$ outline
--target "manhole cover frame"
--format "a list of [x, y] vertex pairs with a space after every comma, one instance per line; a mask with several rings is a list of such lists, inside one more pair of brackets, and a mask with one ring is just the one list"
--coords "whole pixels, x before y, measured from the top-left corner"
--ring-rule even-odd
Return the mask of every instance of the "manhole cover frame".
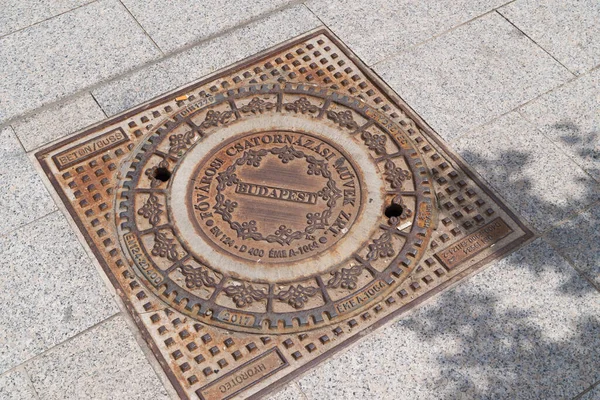
[[[386, 97], [386, 101], [404, 113], [432, 144], [442, 150], [447, 158], [480, 190], [499, 207], [504, 215], [520, 230], [518, 238], [482, 259], [472, 264], [466, 269], [430, 290], [425, 292], [406, 304], [368, 323], [363, 329], [373, 329], [381, 326], [431, 297], [439, 293], [484, 266], [523, 245], [534, 237], [533, 233], [496, 195], [446, 144], [432, 129], [379, 78], [353, 54], [351, 50], [326, 28], [319, 28], [297, 38], [283, 43], [224, 69], [185, 87], [166, 94], [109, 119], [55, 144], [51, 144], [37, 152], [35, 155], [51, 184], [55, 189], [93, 253], [114, 287], [118, 289], [123, 284], [106, 261], [106, 256], [97, 246], [97, 241], [92, 238], [89, 225], [82, 222], [80, 216], [71, 204], [73, 200], [67, 196], [49, 163], [53, 161], [65, 169], [71, 166], [69, 160], [58, 161], [56, 150], [68, 147], [70, 143], [98, 133], [117, 122], [126, 120], [169, 101], [183, 96], [200, 87], [254, 64], [258, 61], [270, 58], [286, 49], [303, 43], [322, 35], [342, 52], [372, 84]], [[186, 390], [182, 375], [174, 371], [173, 362], [167, 358], [163, 347], [156, 344], [156, 335], [150, 332], [148, 323], [139, 318], [139, 307], [121, 289], [117, 291], [136, 324], [142, 336], [151, 349], [179, 396], [183, 398], [190, 398], [191, 391]], [[286, 374], [273, 380], [265, 376], [264, 381], [258, 381], [242, 388], [253, 398], [262, 398], [274, 389], [283, 385], [359, 339], [360, 335], [355, 332], [343, 339], [342, 343], [329, 348], [306, 363], [297, 366]], [[265, 351], [251, 359], [245, 358], [240, 366], [216, 379], [209, 379], [206, 385], [192, 392], [202, 398], [202, 390], [211, 391], [213, 383], [219, 382], [236, 371], [262, 357], [267, 357], [274, 367], [268, 374], [273, 375], [289, 366], [293, 361], [297, 361], [296, 356], [284, 355], [282, 351], [288, 346], [284, 343]], [[112, 131], [112, 139], [117, 145], [133, 137], [132, 132], [126, 133], [121, 129], [121, 133]], [[241, 392], [230, 393], [227, 398], [239, 396]], [[256, 391], [252, 387], [260, 382], [260, 390]], [[440, 247], [460, 242], [455, 240]], [[365, 320], [372, 317], [363, 315]], [[81, 158], [74, 163], [82, 163]], [[53, 158], [47, 156], [54, 152]], [[346, 332], [341, 330], [340, 335]]]

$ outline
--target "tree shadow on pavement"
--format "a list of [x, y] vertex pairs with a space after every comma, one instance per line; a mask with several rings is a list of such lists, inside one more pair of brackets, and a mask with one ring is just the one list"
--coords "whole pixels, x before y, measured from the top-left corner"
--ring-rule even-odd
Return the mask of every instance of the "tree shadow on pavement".
[[[600, 293], [582, 273], [575, 270], [568, 259], [562, 257], [561, 244], [547, 238], [550, 229], [540, 233], [541, 237], [509, 256], [484, 269], [394, 324], [392, 329], [407, 330], [423, 341], [423, 346], [436, 347], [428, 353], [431, 370], [438, 374], [438, 383], [431, 383], [427, 393], [436, 392], [438, 399], [571, 399], [600, 381]], [[523, 167], [535, 161], [535, 156], [512, 149], [491, 160], [472, 153], [462, 153], [472, 168], [483, 173], [487, 181], [503, 195], [507, 203], [513, 205], [518, 215], [532, 216], [529, 211], [543, 210], [551, 223], [573, 218], [584, 207], [598, 208], [598, 186], [591, 184], [572, 202], [563, 208], [536, 192], [534, 182], [521, 172]], [[580, 226], [565, 224], [560, 229], [561, 242], [568, 244], [574, 236], [585, 242]], [[567, 136], [568, 144], [578, 139], [581, 156], [590, 156], [585, 144], [599, 140], [593, 133], [579, 139]], [[440, 340], [454, 345], [439, 346]], [[600, 245], [589, 240], [589, 247]]]

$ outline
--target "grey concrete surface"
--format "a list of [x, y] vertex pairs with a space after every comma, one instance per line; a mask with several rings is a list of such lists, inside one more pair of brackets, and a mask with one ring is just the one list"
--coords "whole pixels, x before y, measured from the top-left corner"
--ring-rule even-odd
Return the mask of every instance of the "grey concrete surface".
[[161, 53], [118, 0], [101, 0], [11, 34], [0, 38], [0, 59], [4, 60], [0, 66], [0, 123], [16, 116], [35, 109], [94, 84], [114, 76], [142, 63], [159, 57]]
[[88, 93], [84, 93], [83, 95], [73, 98], [68, 101], [46, 109], [21, 120], [11, 125], [26, 151], [31, 151], [45, 144], [60, 138], [68, 134], [79, 130], [103, 119], [106, 117], [104, 113], [93, 97]]
[[0, 14], [0, 36], [2, 36], [45, 20], [91, 2], [92, 0], [6, 0], [2, 2], [2, 11]]
[[493, 12], [410, 50], [375, 65], [375, 69], [392, 87], [405, 100], [446, 140], [450, 140], [470, 130], [503, 114], [572, 78], [571, 73], [498, 14]]
[[546, 243], [539, 240], [461, 283], [399, 321], [367, 338], [354, 348], [317, 368], [298, 381], [308, 399], [361, 399], [366, 398], [389, 399], [558, 399], [573, 398], [600, 378], [600, 329], [598, 292]]
[[81, 334], [67, 344], [55, 348], [32, 361], [27, 368], [34, 388], [41, 398], [61, 400], [74, 399], [154, 399], [158, 400], [170, 398], [130, 332], [123, 317], [117, 316]]
[[153, 98], [161, 94], [175, 89], [244, 58], [308, 31], [320, 25], [319, 20], [302, 4], [272, 14], [264, 19], [249, 24], [217, 38], [206, 42], [182, 53], [102, 86], [92, 92], [107, 115], [113, 115]]
[[3, 375], [0, 375], [0, 399], [7, 400], [38, 399], [37, 393], [35, 391], [26, 372], [21, 369], [15, 369]]
[[313, 0], [308, 2], [307, 6], [370, 66], [389, 57], [407, 50], [411, 47], [470, 20], [504, 4], [506, 0], [446, 0], [431, 2], [421, 2], [409, 0], [390, 1], [380, 0], [366, 2], [337, 0], [329, 1]]
[[581, 77], [543, 95], [527, 104], [520, 109], [521, 114], [532, 123], [564, 151], [570, 154], [573, 159], [589, 173], [600, 181], [600, 70], [597, 69]]
[[0, 214], [0, 235], [8, 232], [30, 222], [38, 219], [56, 210], [57, 208], [43, 184], [39, 176], [30, 163], [11, 127], [0, 130], [0, 158], [2, 162], [0, 166], [0, 197], [1, 201]]
[[255, 0], [251, 2], [243, 2], [232, 0], [207, 0], [200, 2], [192, 0], [174, 0], [170, 1], [158, 0], [124, 0], [123, 2], [142, 26], [155, 41], [162, 50], [168, 53], [179, 48], [251, 20], [292, 2], [289, 0]]
[[477, 171], [527, 220], [540, 231], [546, 231], [583, 208], [600, 199], [600, 185], [584, 171], [545, 136], [517, 113], [512, 112], [451, 142], [455, 150]]
[[61, 213], [57, 211], [0, 238], [0, 246], [2, 277], [0, 281], [0, 312], [2, 319], [0, 333], [0, 373], [12, 368], [64, 341], [116, 313], [118, 309], [100, 277]]
[[547, 0], [542, 2], [534, 0], [518, 0], [502, 7], [499, 11], [528, 36], [573, 72], [577, 75], [589, 70], [600, 63], [600, 43], [597, 39], [600, 35], [600, 2], [593, 0]]

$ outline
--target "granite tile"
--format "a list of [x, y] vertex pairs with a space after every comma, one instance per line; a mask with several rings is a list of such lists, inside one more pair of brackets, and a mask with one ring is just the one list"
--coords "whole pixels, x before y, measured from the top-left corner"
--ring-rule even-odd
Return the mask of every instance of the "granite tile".
[[0, 376], [0, 399], [5, 400], [37, 399], [38, 397], [30, 382], [29, 378], [24, 370], [17, 369]]
[[91, 2], [93, 0], [6, 0], [2, 2], [2, 13], [0, 13], [0, 37], [9, 33], [26, 27]]
[[535, 125], [560, 148], [571, 155], [575, 161], [600, 182], [600, 69], [598, 69], [543, 95], [522, 107], [520, 111], [524, 117]]
[[597, 383], [591, 390], [587, 392], [577, 399], [578, 400], [600, 400], [600, 383]]
[[63, 215], [59, 211], [0, 238], [0, 269], [0, 312], [2, 319], [0, 333], [0, 373], [21, 363], [116, 313], [118, 309], [104, 285], [96, 269], [87, 256]]
[[26, 367], [35, 389], [43, 399], [154, 399], [169, 399], [165, 389], [144, 355], [122, 316], [119, 315], [51, 350], [29, 363]]
[[573, 76], [569, 72], [497, 13], [491, 13], [399, 55], [375, 65], [375, 69], [391, 87], [444, 138], [450, 140], [513, 109], [531, 99], [557, 86]]
[[323, 1], [313, 0], [306, 5], [351, 48], [366, 64], [371, 65], [392, 55], [406, 50], [414, 45], [430, 38], [506, 3], [506, 0], [445, 0], [433, 2], [418, 2], [410, 0], [399, 0], [395, 1], [379, 0], [367, 2], [350, 2], [342, 0]]
[[306, 398], [300, 389], [297, 383], [294, 382], [289, 384], [284, 388], [278, 392], [268, 397], [267, 400], [306, 400]]
[[391, 325], [365, 338], [355, 347], [323, 364], [299, 380], [300, 387], [310, 400], [334, 398], [355, 399], [371, 398], [384, 399], [557, 399], [572, 398], [596, 381], [600, 375], [600, 294], [580, 276], [545, 242], [539, 240], [447, 291]]
[[[175, 89], [244, 58], [299, 35], [320, 25], [319, 21], [305, 6], [299, 5], [275, 13], [264, 19], [257, 21], [190, 49], [182, 53], [93, 90], [94, 96], [108, 115], [113, 115], [167, 92]], [[279, 29], [272, 29], [275, 25]]]
[[518, 0], [500, 8], [499, 12], [507, 18], [540, 46], [546, 50], [574, 73], [580, 74], [600, 64], [600, 11], [600, 3], [596, 0]]
[[0, 130], [0, 168], [0, 236], [10, 231], [39, 218], [56, 210], [56, 206], [30, 162], [17, 138], [10, 127]]
[[504, 197], [508, 204], [540, 231], [545, 231], [580, 209], [596, 201], [599, 197], [600, 189], [598, 184], [565, 154], [561, 151], [540, 132], [518, 114], [513, 112], [501, 117], [490, 123], [467, 134], [452, 142], [452, 147]]
[[25, 29], [0, 38], [0, 74], [3, 78], [0, 82], [0, 122], [35, 109], [41, 106], [124, 72], [140, 64], [159, 57], [161, 53], [118, 0], [105, 0], [92, 3]]
[[550, 241], [556, 244], [560, 252], [573, 262], [574, 266], [596, 285], [600, 291], [600, 205], [597, 205], [573, 219], [549, 232], [547, 236]]
[[12, 124], [14, 131], [25, 148], [26, 151], [31, 151], [43, 145], [86, 127], [105, 118], [105, 115], [90, 93], [86, 93], [75, 98], [39, 112]]
[[[207, 0], [200, 2], [192, 0], [123, 0], [124, 4], [162, 50], [168, 53], [181, 47], [231, 28], [270, 12], [288, 4], [291, 0], [255, 0], [251, 2], [243, 2], [232, 0]], [[250, 40], [245, 38], [244, 43], [249, 44]]]

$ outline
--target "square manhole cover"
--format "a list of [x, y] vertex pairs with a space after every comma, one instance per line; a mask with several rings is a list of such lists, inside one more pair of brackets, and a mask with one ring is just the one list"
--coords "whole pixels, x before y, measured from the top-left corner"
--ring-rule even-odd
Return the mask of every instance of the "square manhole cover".
[[365, 329], [378, 326], [523, 243], [533, 235], [446, 147], [444, 143], [396, 96], [326, 30], [319, 30], [120, 116], [35, 154], [178, 392], [182, 398], [223, 399], [252, 396], [258, 398], [356, 340]]

